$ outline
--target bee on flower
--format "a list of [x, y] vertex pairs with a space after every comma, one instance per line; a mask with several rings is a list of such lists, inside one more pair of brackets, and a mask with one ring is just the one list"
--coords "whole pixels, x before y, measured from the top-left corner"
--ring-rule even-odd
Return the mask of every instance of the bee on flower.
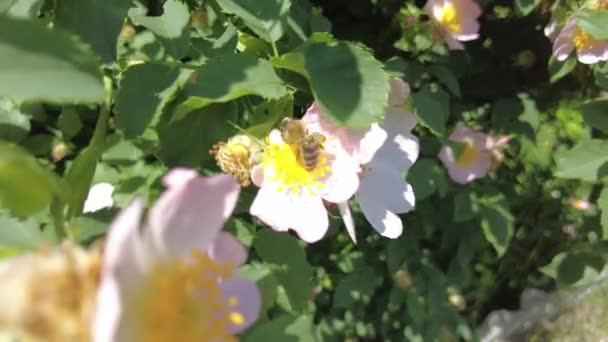
[[308, 110], [301, 120], [285, 119], [278, 128], [271, 131], [264, 144], [264, 154], [261, 163], [252, 169], [252, 181], [260, 188], [250, 208], [250, 213], [277, 231], [294, 230], [302, 240], [312, 243], [320, 240], [325, 234], [330, 224], [324, 202], [335, 203], [345, 201], [353, 195], [359, 186], [358, 172], [359, 168], [357, 161], [344, 150], [334, 135], [323, 132], [315, 116], [319, 106], [315, 103]]

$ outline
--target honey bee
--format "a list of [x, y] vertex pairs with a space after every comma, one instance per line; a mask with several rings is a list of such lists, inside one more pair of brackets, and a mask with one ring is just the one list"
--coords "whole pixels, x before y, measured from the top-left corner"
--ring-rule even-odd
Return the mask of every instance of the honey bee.
[[326, 137], [321, 134], [316, 132], [310, 133], [305, 129], [300, 120], [286, 118], [281, 122], [280, 127], [281, 135], [284, 141], [290, 146], [298, 161], [307, 171], [311, 171], [317, 166]]

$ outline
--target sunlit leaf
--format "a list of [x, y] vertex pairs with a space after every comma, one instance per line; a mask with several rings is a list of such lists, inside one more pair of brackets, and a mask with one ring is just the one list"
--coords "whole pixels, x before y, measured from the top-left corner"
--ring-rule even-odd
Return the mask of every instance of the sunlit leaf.
[[140, 10], [134, 10], [129, 13], [130, 16], [137, 25], [144, 26], [158, 36], [168, 53], [175, 58], [181, 58], [187, 53], [189, 42], [189, 34], [190, 14], [186, 3], [178, 0], [168, 0], [164, 3], [163, 10], [163, 14], [158, 17], [147, 16]]
[[7, 208], [16, 216], [25, 216], [39, 211], [45, 208], [55, 196], [65, 198], [63, 191], [56, 176], [49, 171], [45, 169], [26, 151], [12, 144], [0, 141], [0, 202], [2, 206]]
[[55, 25], [60, 28], [70, 31], [80, 36], [83, 41], [89, 44], [93, 49], [102, 59], [104, 63], [111, 63], [116, 59], [117, 47], [117, 39], [129, 8], [133, 5], [131, 0], [62, 0], [57, 2], [55, 9]]
[[504, 254], [510, 242], [513, 232], [513, 218], [507, 210], [498, 206], [489, 207], [489, 206], [484, 205], [480, 207], [481, 227], [486, 238], [492, 245], [500, 257]]
[[262, 2], [254, 0], [217, 0], [217, 2], [225, 12], [236, 15], [241, 18], [246, 25], [261, 38], [269, 42], [274, 42], [280, 39], [284, 35], [286, 28], [286, 17], [289, 12], [291, 4], [291, 0], [267, 0]]
[[596, 139], [584, 141], [559, 156], [556, 161], [557, 164], [555, 173], [556, 177], [578, 179], [589, 181], [594, 181], [608, 174], [608, 168], [607, 164], [608, 160], [608, 141]]
[[93, 53], [90, 48], [71, 35], [59, 30], [51, 30], [40, 22], [32, 22], [21, 20], [5, 18], [0, 18], [0, 73], [0, 96], [5, 96], [19, 102], [26, 100], [37, 100], [61, 103], [97, 103], [103, 100], [104, 93], [98, 59]]
[[156, 63], [145, 63], [132, 66], [123, 75], [116, 97], [115, 108], [117, 125], [124, 133], [126, 137], [131, 138], [141, 135], [146, 127], [155, 123], [158, 119], [162, 110], [173, 97], [177, 91], [179, 86], [185, 82], [189, 73], [178, 68]]

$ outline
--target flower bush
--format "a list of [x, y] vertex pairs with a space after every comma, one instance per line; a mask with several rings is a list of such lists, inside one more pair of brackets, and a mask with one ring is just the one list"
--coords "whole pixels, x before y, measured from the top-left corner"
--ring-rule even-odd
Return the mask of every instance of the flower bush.
[[508, 339], [511, 331], [533, 339], [536, 321], [522, 327], [498, 321], [504, 312], [533, 312], [518, 303], [530, 293], [579, 293], [604, 278], [608, 232], [608, 4], [602, 0], [515, 1], [481, 0], [370, 1], [268, 0], [181, 0], [95, 1], [0, 0], [0, 340], [55, 341], [311, 341], [440, 341]]

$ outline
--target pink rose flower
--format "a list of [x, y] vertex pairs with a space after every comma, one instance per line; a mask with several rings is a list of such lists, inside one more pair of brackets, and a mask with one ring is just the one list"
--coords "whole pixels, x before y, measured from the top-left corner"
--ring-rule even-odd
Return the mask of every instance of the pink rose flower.
[[[416, 124], [416, 118], [403, 107], [410, 93], [409, 85], [400, 79], [392, 79], [388, 102], [384, 120], [379, 124], [373, 124], [370, 129], [365, 132], [332, 126], [330, 122], [321, 118], [325, 130], [336, 132], [342, 144], [361, 165], [360, 186], [355, 194], [362, 212], [374, 229], [383, 236], [390, 238], [395, 238], [401, 236], [403, 229], [403, 225], [398, 213], [404, 213], [413, 209], [415, 204], [415, 197], [411, 185], [406, 183], [402, 174], [412, 165], [419, 155], [419, 146], [418, 139], [410, 133]], [[348, 233], [352, 240], [356, 242], [354, 222], [348, 202], [337, 203]]]
[[307, 134], [319, 133], [326, 138], [319, 152], [318, 162], [313, 169], [307, 170], [290, 145], [284, 141], [280, 131], [276, 129], [270, 132], [264, 151], [263, 162], [252, 170], [252, 182], [260, 187], [249, 212], [277, 231], [294, 230], [302, 240], [311, 243], [320, 240], [326, 233], [329, 223], [327, 211], [323, 202], [337, 203], [345, 201], [352, 196], [359, 186], [358, 172], [359, 168], [357, 160], [343, 148], [337, 136], [321, 128], [321, 123], [317, 120], [319, 116], [319, 106], [313, 103], [300, 122]]
[[261, 306], [260, 294], [255, 284], [232, 275], [233, 271], [246, 260], [246, 249], [229, 234], [221, 232], [221, 228], [232, 212], [239, 196], [239, 185], [230, 175], [219, 175], [211, 177], [200, 177], [194, 170], [174, 169], [165, 176], [164, 181], [167, 189], [146, 215], [142, 199], [136, 199], [116, 217], [110, 228], [106, 246], [93, 324], [93, 336], [95, 342], [121, 341], [236, 341], [234, 334], [246, 328], [256, 319]]
[[465, 49], [461, 41], [470, 41], [479, 38], [479, 23], [477, 19], [482, 13], [480, 6], [473, 0], [428, 0], [424, 8], [424, 10], [438, 29], [450, 49]]
[[505, 136], [493, 137], [484, 133], [478, 132], [466, 127], [457, 127], [452, 133], [449, 138], [450, 141], [457, 143], [461, 151], [455, 152], [453, 147], [449, 145], [444, 146], [439, 153], [439, 157], [448, 170], [448, 174], [453, 181], [461, 184], [465, 184], [477, 179], [485, 177], [487, 173], [491, 170], [495, 159], [495, 154], [505, 147], [511, 137]]
[[593, 64], [602, 61], [608, 61], [608, 40], [598, 40], [580, 28], [577, 24], [575, 16], [571, 16], [567, 21], [565, 25], [553, 43], [553, 54], [557, 61], [565, 61], [571, 53], [576, 50], [578, 61], [584, 64]]

